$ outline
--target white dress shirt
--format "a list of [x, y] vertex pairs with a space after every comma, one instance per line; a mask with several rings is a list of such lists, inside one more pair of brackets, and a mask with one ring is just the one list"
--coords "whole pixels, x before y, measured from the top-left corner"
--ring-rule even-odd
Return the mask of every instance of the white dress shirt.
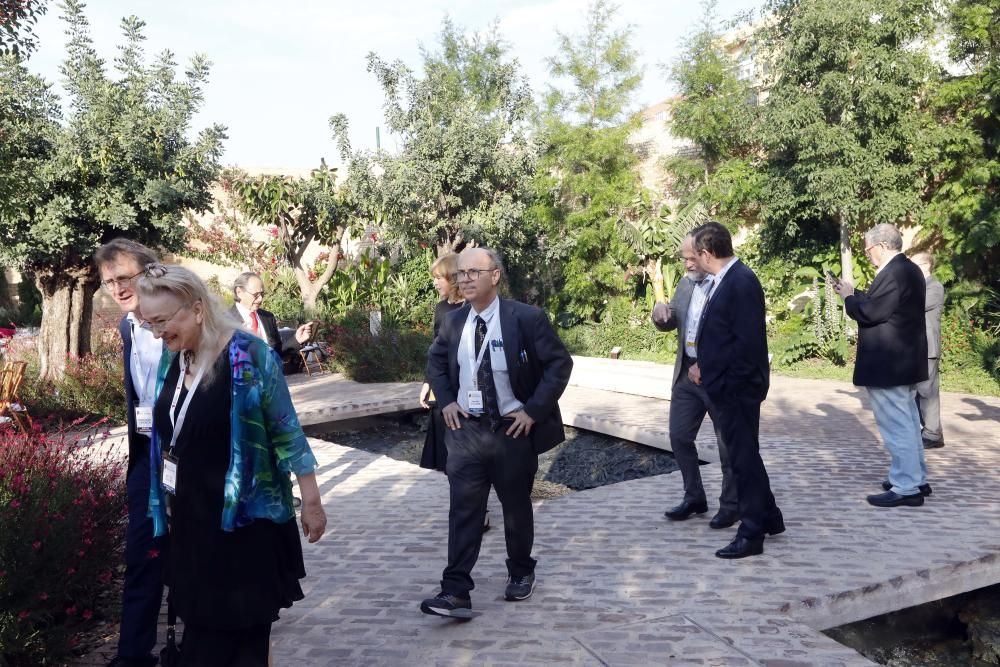
[[707, 275], [699, 285], [696, 281], [693, 287], [685, 321], [685, 333], [684, 337], [685, 355], [693, 359], [697, 359], [697, 351], [696, 340], [702, 315], [713, 280], [713, 276]]
[[473, 414], [483, 414], [483, 410], [470, 410], [468, 406], [468, 392], [475, 387], [474, 359], [469, 358], [475, 350], [475, 342], [476, 316], [481, 317], [487, 324], [488, 338], [483, 344], [489, 346], [486, 354], [490, 355], [491, 366], [500, 414], [505, 415], [523, 408], [523, 404], [517, 400], [512, 391], [506, 357], [504, 352], [499, 310], [500, 300], [497, 296], [492, 303], [479, 313], [471, 306], [461, 337], [457, 352], [457, 359], [459, 366], [459, 388], [457, 402], [463, 411]]

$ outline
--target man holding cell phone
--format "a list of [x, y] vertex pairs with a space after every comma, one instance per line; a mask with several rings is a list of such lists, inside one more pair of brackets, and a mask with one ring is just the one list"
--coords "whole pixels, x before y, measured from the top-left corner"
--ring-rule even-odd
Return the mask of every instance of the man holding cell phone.
[[920, 416], [916, 401], [916, 386], [928, 378], [927, 359], [927, 339], [925, 331], [924, 313], [926, 286], [921, 270], [902, 253], [902, 236], [893, 225], [882, 223], [865, 233], [865, 254], [877, 268], [875, 278], [867, 291], [857, 290], [847, 281], [835, 281], [835, 290], [844, 300], [847, 314], [858, 323], [858, 344], [853, 383], [868, 390], [875, 419], [884, 443], [892, 458], [888, 478], [883, 484], [884, 493], [867, 496], [868, 503], [877, 507], [920, 506], [930, 493], [921, 437]]

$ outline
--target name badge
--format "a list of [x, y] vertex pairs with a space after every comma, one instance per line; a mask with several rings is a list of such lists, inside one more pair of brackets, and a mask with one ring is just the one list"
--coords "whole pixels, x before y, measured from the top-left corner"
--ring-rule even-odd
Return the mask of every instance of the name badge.
[[177, 458], [168, 454], [164, 454], [161, 478], [161, 482], [164, 489], [171, 494], [176, 495], [177, 465]]
[[695, 346], [695, 341], [690, 339], [686, 341], [686, 347], [689, 348], [694, 348]]
[[135, 422], [137, 432], [148, 435], [152, 432], [153, 422], [153, 408], [149, 405], [140, 405], [135, 407]]
[[468, 407], [470, 411], [482, 411], [484, 408], [484, 403], [482, 391], [478, 390], [470, 390], [468, 393]]

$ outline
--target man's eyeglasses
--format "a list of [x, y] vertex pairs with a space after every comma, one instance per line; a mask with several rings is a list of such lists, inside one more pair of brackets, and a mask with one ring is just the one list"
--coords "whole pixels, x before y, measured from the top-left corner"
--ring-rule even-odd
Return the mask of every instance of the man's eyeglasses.
[[101, 287], [109, 291], [114, 291], [119, 288], [124, 288], [131, 287], [136, 279], [145, 273], [145, 269], [129, 277], [122, 277], [105, 280], [100, 283]]
[[453, 274], [454, 279], [458, 282], [469, 280], [476, 281], [482, 274], [491, 272], [497, 270], [495, 267], [487, 269], [478, 269], [460, 270]]
[[876, 243], [869, 246], [867, 246], [864, 251], [866, 256], [870, 257], [871, 255], [871, 249], [879, 245], [883, 245], [880, 243]]
[[250, 296], [254, 300], [258, 299], [262, 299], [265, 295], [264, 289], [258, 292], [250, 292], [244, 289], [244, 293]]
[[182, 304], [175, 312], [165, 319], [157, 322], [145, 321], [139, 326], [142, 328], [157, 334], [162, 333], [169, 324], [183, 309], [187, 308], [192, 304]]

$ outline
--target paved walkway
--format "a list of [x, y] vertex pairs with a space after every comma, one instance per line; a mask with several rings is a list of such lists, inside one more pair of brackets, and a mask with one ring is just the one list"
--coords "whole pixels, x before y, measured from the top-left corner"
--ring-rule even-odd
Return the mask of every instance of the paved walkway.
[[[539, 585], [530, 601], [504, 603], [505, 553], [499, 515], [485, 537], [472, 596], [475, 620], [463, 624], [420, 614], [419, 600], [435, 593], [446, 556], [447, 482], [442, 474], [332, 443], [311, 441], [321, 464], [319, 479], [330, 521], [328, 533], [319, 544], [306, 545], [306, 599], [283, 613], [273, 632], [275, 665], [770, 665], [867, 665], [865, 658], [825, 637], [818, 630], [1000, 582], [1000, 399], [950, 394], [942, 397], [947, 447], [927, 453], [933, 494], [922, 508], [876, 509], [863, 498], [878, 490], [888, 465], [863, 392], [848, 384], [775, 377], [762, 417], [762, 450], [788, 531], [765, 542], [765, 555], [740, 561], [720, 561], [712, 553], [730, 540], [734, 530], [711, 531], [706, 516], [679, 523], [666, 522], [661, 513], [682, 495], [680, 475], [672, 474], [611, 485], [537, 503], [536, 545]], [[574, 385], [560, 402], [564, 413], [664, 441], [667, 401]], [[314, 409], [345, 413], [330, 402], [347, 401], [365, 411], [367, 392], [384, 405], [412, 407], [414, 385], [361, 386], [332, 379], [315, 378], [292, 389], [307, 424]], [[576, 365], [619, 389], [598, 360]], [[702, 469], [710, 495], [719, 488], [718, 467]], [[711, 429], [705, 427], [700, 444], [707, 455], [713, 446]]]

